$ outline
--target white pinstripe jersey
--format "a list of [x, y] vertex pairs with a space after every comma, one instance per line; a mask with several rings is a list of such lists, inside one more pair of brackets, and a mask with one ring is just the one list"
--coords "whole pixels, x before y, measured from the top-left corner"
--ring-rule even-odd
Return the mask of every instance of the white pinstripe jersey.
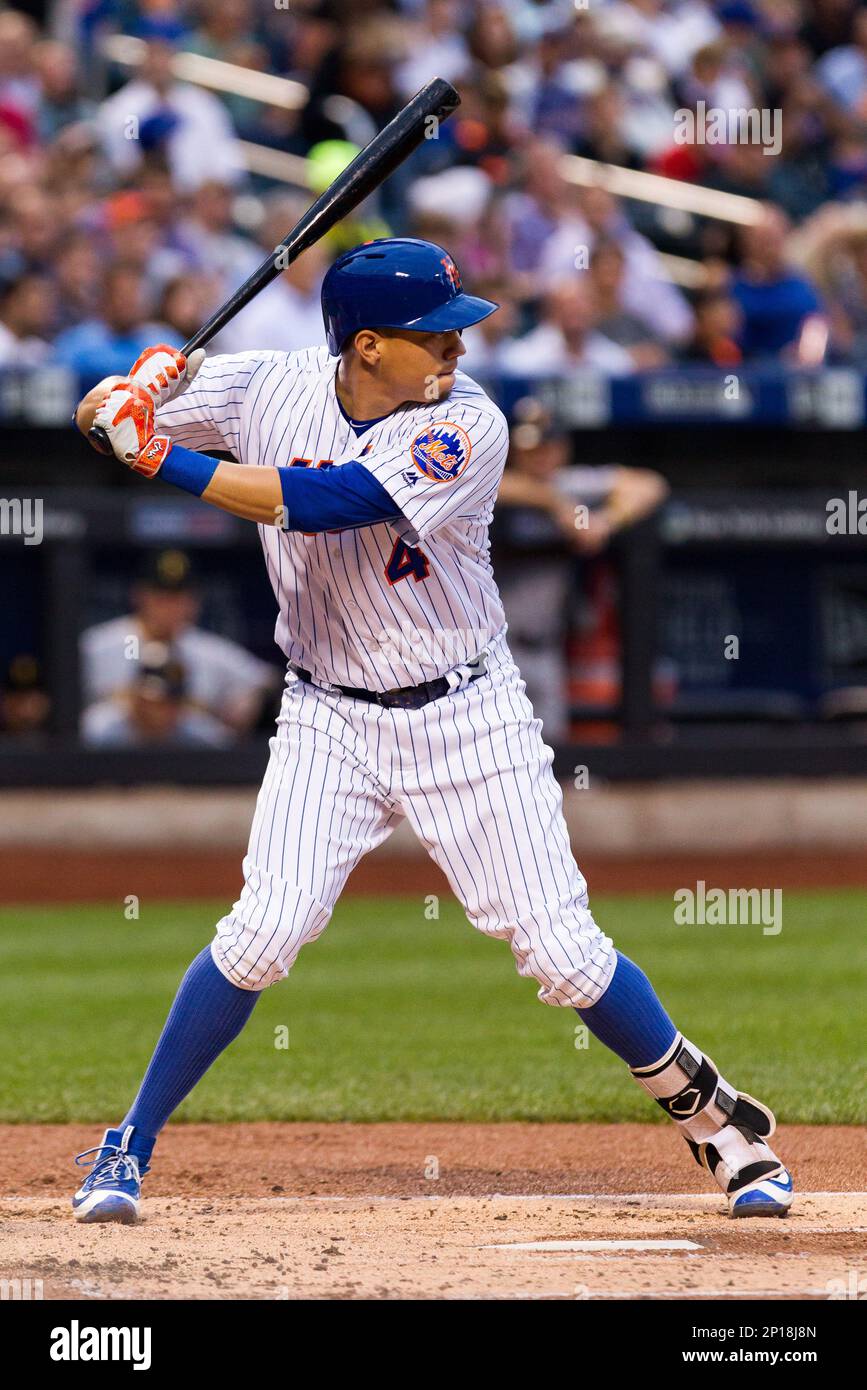
[[295, 352], [255, 351], [207, 359], [189, 390], [157, 411], [157, 429], [191, 449], [224, 451], [249, 466], [335, 465], [359, 459], [392, 496], [402, 517], [393, 522], [314, 535], [259, 526], [270, 579], [280, 609], [274, 638], [290, 661], [307, 669], [316, 681], [383, 691], [430, 680], [475, 657], [504, 625], [504, 614], [490, 564], [488, 528], [507, 453], [508, 429], [502, 413], [474, 381], [458, 370], [451, 393], [438, 402], [406, 404], [367, 428], [353, 426], [341, 408], [334, 388], [338, 362], [323, 346]]

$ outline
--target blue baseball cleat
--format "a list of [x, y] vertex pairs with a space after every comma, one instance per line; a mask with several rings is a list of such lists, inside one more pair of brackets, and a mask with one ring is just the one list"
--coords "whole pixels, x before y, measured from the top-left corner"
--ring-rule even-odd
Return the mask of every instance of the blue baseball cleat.
[[90, 1172], [72, 1199], [73, 1212], [76, 1220], [85, 1223], [110, 1222], [133, 1224], [138, 1220], [140, 1206], [141, 1178], [149, 1170], [146, 1161], [140, 1168], [140, 1158], [128, 1148], [134, 1132], [133, 1125], [124, 1130], [107, 1130], [101, 1144], [76, 1156], [75, 1162], [78, 1167], [90, 1167]]
[[786, 1216], [793, 1199], [793, 1183], [791, 1174], [783, 1167], [776, 1175], [759, 1179], [745, 1188], [729, 1196], [730, 1215], [736, 1218], [758, 1216]]

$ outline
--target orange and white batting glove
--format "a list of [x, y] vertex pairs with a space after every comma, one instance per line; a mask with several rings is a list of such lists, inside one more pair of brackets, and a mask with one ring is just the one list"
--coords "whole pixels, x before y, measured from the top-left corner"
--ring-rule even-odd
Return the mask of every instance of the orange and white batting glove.
[[157, 407], [164, 404], [187, 389], [195, 377], [205, 358], [205, 349], [197, 349], [187, 359], [183, 353], [165, 344], [160, 344], [146, 349], [139, 357], [129, 372], [129, 380], [135, 385], [148, 391]]
[[115, 456], [129, 467], [145, 476], [152, 477], [158, 472], [171, 448], [171, 440], [166, 436], [155, 434], [154, 416], [155, 404], [153, 397], [147, 390], [127, 380], [116, 382], [95, 413], [93, 423], [103, 429], [107, 435]]

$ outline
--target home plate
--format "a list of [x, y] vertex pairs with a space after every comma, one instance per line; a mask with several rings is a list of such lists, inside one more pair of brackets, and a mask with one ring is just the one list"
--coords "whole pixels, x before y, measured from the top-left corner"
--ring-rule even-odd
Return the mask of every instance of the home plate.
[[481, 1248], [493, 1249], [560, 1252], [581, 1252], [588, 1253], [612, 1251], [639, 1250], [699, 1250], [703, 1248], [700, 1244], [688, 1240], [644, 1239], [623, 1240], [609, 1239], [543, 1241], [490, 1245]]

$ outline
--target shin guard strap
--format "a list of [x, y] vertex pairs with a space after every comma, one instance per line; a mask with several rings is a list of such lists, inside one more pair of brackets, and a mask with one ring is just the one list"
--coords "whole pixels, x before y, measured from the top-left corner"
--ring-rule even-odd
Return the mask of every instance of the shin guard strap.
[[668, 1053], [650, 1067], [632, 1070], [636, 1079], [679, 1126], [688, 1138], [699, 1143], [708, 1140], [732, 1120], [737, 1102], [737, 1093], [720, 1075], [712, 1061], [682, 1035], [678, 1035]]

